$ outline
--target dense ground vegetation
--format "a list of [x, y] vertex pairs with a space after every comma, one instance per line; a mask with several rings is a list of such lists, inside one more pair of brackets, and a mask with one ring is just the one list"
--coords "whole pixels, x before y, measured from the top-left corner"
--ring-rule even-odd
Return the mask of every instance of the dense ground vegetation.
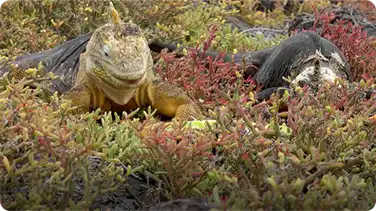
[[[237, 0], [208, 5], [199, 1], [121, 1], [112, 1], [125, 20], [131, 20], [141, 25], [150, 40], [155, 39], [168, 42], [178, 42], [182, 45], [190, 47], [180, 59], [173, 53], [164, 51], [155, 56], [155, 70], [164, 79], [185, 89], [197, 102], [204, 113], [216, 122], [206, 126], [195, 125], [198, 129], [174, 122], [169, 124], [161, 122], [155, 112], [149, 109], [120, 114], [103, 114], [98, 111], [81, 115], [72, 115], [73, 107], [55, 95], [46, 100], [41, 88], [31, 89], [29, 85], [41, 80], [49, 80], [53, 75], [38, 76], [38, 69], [28, 69], [29, 77], [21, 80], [6, 77], [0, 78], [0, 165], [1, 205], [8, 209], [79, 209], [90, 208], [100, 196], [114, 192], [120, 187], [129, 190], [128, 184], [132, 177], [148, 178], [147, 191], [142, 197], [133, 194], [138, 208], [146, 208], [161, 201], [179, 198], [201, 197], [219, 205], [221, 209], [272, 209], [317, 210], [336, 209], [367, 210], [374, 206], [376, 199], [376, 95], [366, 101], [360, 92], [375, 87], [376, 63], [374, 59], [376, 55], [375, 40], [363, 33], [359, 26], [339, 21], [334, 23], [332, 13], [321, 13], [320, 9], [330, 6], [328, 2], [322, 1], [315, 7], [297, 4], [288, 14], [280, 7], [269, 13], [256, 11], [256, 1], [248, 1], [240, 6]], [[257, 104], [254, 99], [258, 89], [251, 79], [242, 78], [242, 66], [223, 62], [222, 56], [205, 58], [198, 52], [198, 48], [219, 50], [229, 52], [263, 49], [277, 44], [288, 36], [283, 34], [272, 37], [252, 36], [235, 28], [227, 21], [229, 17], [242, 17], [251, 26], [284, 30], [287, 22], [303, 11], [315, 13], [315, 24], [312, 29], [332, 41], [342, 50], [349, 61], [355, 82], [351, 90], [344, 85], [350, 82], [339, 81], [335, 84], [324, 84], [316, 94], [306, 87], [295, 87], [293, 92], [280, 98], [273, 96], [271, 100]], [[0, 59], [48, 49], [73, 37], [93, 30], [107, 20], [106, 13], [107, 1], [63, 1], [41, 0], [37, 1], [7, 1], [1, 9]], [[143, 128], [155, 125], [147, 134], [142, 133]], [[281, 112], [280, 108], [283, 104], [288, 107]]]

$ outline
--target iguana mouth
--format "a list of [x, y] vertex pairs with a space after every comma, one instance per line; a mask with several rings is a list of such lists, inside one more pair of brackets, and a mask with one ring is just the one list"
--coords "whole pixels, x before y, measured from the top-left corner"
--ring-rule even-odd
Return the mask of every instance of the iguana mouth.
[[136, 86], [138, 85], [145, 76], [145, 74], [140, 74], [136, 75], [133, 75], [128, 77], [124, 77], [120, 78], [115, 75], [112, 75], [112, 78], [116, 80], [114, 81], [117, 81], [117, 84], [122, 84], [126, 86], [130, 85], [131, 87]]
[[139, 79], [135, 80], [127, 80], [126, 82], [129, 84], [136, 84], [142, 79]]
[[110, 84], [114, 87], [116, 88], [133, 87], [137, 86], [145, 76], [146, 75], [146, 71], [141, 70], [137, 71], [133, 71], [129, 70], [132, 68], [122, 69], [118, 68], [111, 65], [108, 65], [106, 68], [102, 63], [102, 68], [106, 70], [107, 70], [107, 76], [103, 77], [99, 76], [103, 81], [105, 81]]
[[137, 74], [131, 73], [133, 74], [128, 75], [124, 75], [122, 76], [115, 74], [111, 74], [113, 77], [120, 81], [137, 81], [143, 78], [145, 74], [145, 72], [137, 72]]
[[100, 89], [105, 93], [107, 97], [108, 97], [116, 103], [116, 104], [121, 105], [125, 105], [134, 95], [136, 91], [137, 87], [138, 86], [131, 87], [130, 85], [128, 88], [124, 88], [122, 89], [116, 88], [109, 84], [105, 83], [104, 83], [98, 88]]

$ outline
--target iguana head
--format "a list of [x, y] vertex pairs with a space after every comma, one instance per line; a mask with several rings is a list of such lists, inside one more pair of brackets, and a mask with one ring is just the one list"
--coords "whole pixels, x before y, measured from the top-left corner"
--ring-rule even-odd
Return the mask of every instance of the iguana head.
[[145, 77], [147, 72], [152, 68], [153, 63], [148, 43], [146, 39], [138, 25], [131, 23], [125, 23], [120, 20], [116, 10], [112, 10], [113, 21], [95, 30], [91, 38], [86, 47], [85, 58], [87, 73], [95, 80], [99, 83], [103, 83], [106, 85], [118, 90], [137, 87]]
[[310, 56], [306, 60], [299, 62], [299, 73], [291, 83], [297, 84], [302, 86], [307, 85], [317, 90], [319, 86], [325, 82], [334, 83], [336, 79], [340, 79], [341, 78], [347, 80], [351, 80], [351, 76], [349, 75], [346, 61], [342, 60], [337, 52], [332, 52], [329, 56], [325, 57], [320, 51], [316, 50], [316, 53]]

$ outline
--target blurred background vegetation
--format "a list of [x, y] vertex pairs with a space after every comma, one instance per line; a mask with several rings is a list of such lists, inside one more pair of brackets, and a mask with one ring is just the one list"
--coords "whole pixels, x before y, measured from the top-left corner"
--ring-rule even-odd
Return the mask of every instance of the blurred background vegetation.
[[[287, 12], [279, 8], [269, 12], [256, 11], [262, 4], [257, 0], [239, 1], [229, 0], [211, 4], [198, 0], [189, 1], [143, 0], [139, 1], [123, 0], [115, 0], [114, 4], [124, 20], [131, 20], [141, 25], [150, 39], [156, 38], [162, 41], [171, 42], [176, 41], [192, 47], [208, 38], [208, 27], [213, 24], [219, 24], [220, 28], [218, 36], [214, 39], [213, 48], [230, 51], [236, 50], [258, 49], [277, 44], [285, 36], [279, 36], [271, 40], [265, 41], [261, 35], [257, 37], [250, 37], [245, 33], [233, 30], [227, 19], [231, 16], [239, 16], [251, 26], [255, 27], [260, 26], [280, 30], [285, 28], [288, 21], [294, 14], [311, 9], [310, 4], [297, 4]], [[0, 13], [0, 24], [2, 31], [0, 38], [1, 55], [11, 56], [39, 51], [53, 47], [66, 40], [91, 31], [106, 22], [106, 9], [109, 0], [99, 1], [86, 1], [31, 0], [27, 2], [19, 1], [8, 1], [3, 4]], [[328, 1], [317, 1], [316, 7], [321, 8], [329, 5]]]

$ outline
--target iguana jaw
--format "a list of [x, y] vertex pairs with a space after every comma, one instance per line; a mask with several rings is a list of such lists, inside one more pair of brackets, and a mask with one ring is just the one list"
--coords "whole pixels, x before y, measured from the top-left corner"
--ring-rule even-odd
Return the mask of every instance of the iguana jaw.
[[106, 83], [101, 83], [98, 87], [99, 89], [105, 93], [105, 95], [117, 104], [120, 105], [124, 105], [128, 103], [130, 99], [134, 96], [137, 89], [138, 88], [130, 88], [121, 90], [114, 88]]
[[123, 86], [122, 88], [116, 87], [99, 78], [99, 77], [94, 74], [88, 74], [90, 79], [92, 79], [92, 84], [94, 85], [101, 91], [110, 99], [119, 105], [124, 105], [128, 103], [130, 99], [134, 96], [136, 91], [140, 84], [143, 84], [146, 78], [146, 74], [143, 75], [143, 77], [137, 80], [132, 81], [133, 80], [124, 81], [122, 82], [124, 83], [128, 83], [127, 86]]
[[[120, 88], [120, 89], [125, 87], [132, 88], [137, 88], [139, 85], [142, 79], [145, 77], [146, 73], [146, 69], [142, 69], [136, 72], [135, 71], [131, 72], [129, 70], [128, 74], [121, 75], [116, 73], [120, 72], [120, 68], [115, 67], [111, 65], [107, 65], [109, 66], [104, 67], [107, 71], [106, 70], [107, 73], [104, 81], [111, 85], [115, 88]], [[122, 70], [121, 71], [125, 72], [128, 70]]]
[[[103, 84], [110, 86], [114, 89], [120, 90], [124, 89], [128, 89], [137, 88], [142, 82], [145, 77], [147, 71], [146, 69], [146, 65], [138, 67], [138, 71], [129, 71], [128, 69], [124, 69], [105, 61], [101, 60], [100, 57], [94, 54], [86, 54], [81, 56], [86, 62], [86, 66], [89, 67], [87, 70], [84, 70], [89, 77], [97, 83], [102, 85]], [[118, 74], [122, 72], [124, 74]]]
[[82, 60], [80, 61], [85, 61], [85, 66], [88, 67], [81, 70], [88, 80], [88, 83], [94, 86], [105, 94], [106, 96], [117, 104], [124, 105], [128, 103], [130, 99], [134, 96], [135, 92], [140, 85], [143, 84], [146, 78], [146, 70], [141, 70], [136, 73], [132, 73], [129, 77], [119, 78], [114, 76], [111, 72], [120, 70], [115, 70], [109, 71], [109, 68], [116, 68], [116, 66], [111, 65], [102, 63], [95, 59], [95, 56], [91, 54], [89, 57], [87, 54], [81, 54]]

